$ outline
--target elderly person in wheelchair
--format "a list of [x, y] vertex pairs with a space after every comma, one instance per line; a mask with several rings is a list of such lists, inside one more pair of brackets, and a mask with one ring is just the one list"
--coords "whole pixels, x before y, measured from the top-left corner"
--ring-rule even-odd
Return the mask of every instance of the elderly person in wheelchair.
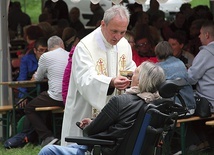
[[[133, 74], [131, 88], [126, 91], [126, 93], [121, 95], [112, 97], [110, 101], [106, 105], [99, 114], [94, 120], [87, 118], [83, 119], [79, 124], [79, 127], [83, 129], [83, 134], [88, 137], [108, 140], [112, 140], [115, 142], [114, 145], [106, 146], [102, 147], [102, 151], [101, 151], [103, 155], [114, 155], [118, 154], [118, 149], [124, 141], [128, 134], [131, 137], [133, 133], [130, 133], [130, 131], [134, 125], [137, 118], [139, 112], [142, 107], [148, 105], [153, 101], [157, 100], [161, 98], [158, 91], [161, 86], [165, 81], [165, 75], [163, 69], [159, 66], [151, 62], [145, 61], [137, 68]], [[73, 155], [84, 155], [87, 150], [90, 149], [90, 145], [83, 145], [71, 144], [67, 146], [49, 145], [45, 146], [39, 153], [39, 155], [62, 155], [66, 154]]]

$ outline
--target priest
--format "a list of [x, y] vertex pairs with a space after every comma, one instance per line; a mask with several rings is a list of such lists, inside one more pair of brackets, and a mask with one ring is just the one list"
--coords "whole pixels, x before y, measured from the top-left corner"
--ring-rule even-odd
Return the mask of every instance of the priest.
[[136, 67], [136, 65], [132, 59], [132, 51], [130, 46], [128, 42], [124, 37], [129, 23], [129, 12], [127, 8], [123, 6], [119, 5], [114, 5], [109, 9], [105, 11], [103, 19], [100, 26], [88, 35], [81, 40], [77, 45], [74, 52], [72, 60], [72, 68], [69, 85], [64, 114], [62, 130], [61, 141], [61, 145], [66, 146], [65, 137], [68, 136], [82, 136], [82, 131], [75, 124], [79, 121], [86, 117], [95, 117], [113, 95], [116, 95], [127, 88], [130, 84], [130, 80], [126, 77], [120, 75], [120, 72], [127, 71], [133, 71]]

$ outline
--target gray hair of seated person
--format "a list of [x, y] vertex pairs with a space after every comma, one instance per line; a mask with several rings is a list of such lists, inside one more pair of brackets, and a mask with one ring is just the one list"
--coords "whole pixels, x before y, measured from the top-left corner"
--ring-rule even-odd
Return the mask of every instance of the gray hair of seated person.
[[53, 36], [49, 38], [47, 42], [48, 46], [48, 49], [49, 51], [55, 49], [55, 48], [59, 48], [60, 47], [64, 49], [64, 45], [63, 41], [60, 37], [56, 36]]
[[166, 41], [162, 41], [158, 43], [155, 48], [155, 55], [157, 56], [158, 60], [166, 60], [169, 56], [173, 56], [173, 50], [170, 44]]
[[104, 15], [103, 20], [105, 23], [106, 24], [108, 24], [115, 16], [119, 16], [123, 19], [124, 18], [126, 18], [129, 23], [130, 15], [129, 11], [125, 6], [121, 5], [113, 5], [112, 7], [105, 11]]
[[166, 78], [165, 77], [164, 70], [159, 66], [151, 62], [147, 61], [146, 61], [142, 63], [140, 67], [139, 80], [139, 89], [141, 93], [145, 92], [149, 92], [154, 93], [158, 91], [160, 86], [164, 82]]

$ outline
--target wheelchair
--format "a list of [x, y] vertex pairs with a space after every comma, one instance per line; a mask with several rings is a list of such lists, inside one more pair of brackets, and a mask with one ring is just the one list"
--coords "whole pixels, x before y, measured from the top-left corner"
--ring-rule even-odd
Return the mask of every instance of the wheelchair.
[[[162, 98], [151, 102], [150, 104], [142, 105], [138, 113], [136, 120], [134, 124], [125, 137], [123, 141], [116, 151], [115, 155], [144, 155], [142, 154], [151, 155], [162, 155], [162, 148], [164, 141], [165, 137], [169, 131], [173, 131], [176, 127], [177, 120], [179, 115], [185, 115], [186, 111], [184, 107], [174, 102], [173, 97], [179, 94], [179, 91], [186, 82], [180, 78], [175, 80], [168, 80], [160, 86], [159, 92]], [[77, 137], [69, 136], [65, 137], [65, 141], [70, 142], [76, 143], [80, 145], [88, 145], [88, 150], [86, 154], [91, 155], [108, 155], [104, 149], [113, 147], [116, 143], [115, 141], [111, 140], [98, 139], [87, 137]]]

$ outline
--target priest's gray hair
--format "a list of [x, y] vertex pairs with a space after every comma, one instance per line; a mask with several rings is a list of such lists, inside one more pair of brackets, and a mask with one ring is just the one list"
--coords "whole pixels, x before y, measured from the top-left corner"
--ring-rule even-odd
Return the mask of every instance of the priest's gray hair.
[[126, 18], [129, 23], [130, 15], [129, 11], [125, 6], [121, 5], [113, 5], [112, 7], [105, 11], [104, 15], [103, 20], [105, 23], [106, 24], [108, 24], [110, 20], [112, 20], [115, 16], [119, 16], [123, 19], [124, 18]]
[[159, 66], [151, 62], [147, 61], [146, 61], [142, 63], [140, 67], [139, 80], [139, 89], [141, 93], [146, 92], [154, 93], [157, 92], [160, 86], [165, 80], [166, 79], [165, 77], [164, 70]]
[[53, 36], [49, 38], [47, 42], [48, 46], [48, 49], [49, 51], [60, 47], [64, 49], [64, 45], [63, 40], [59, 37], [57, 36]]

